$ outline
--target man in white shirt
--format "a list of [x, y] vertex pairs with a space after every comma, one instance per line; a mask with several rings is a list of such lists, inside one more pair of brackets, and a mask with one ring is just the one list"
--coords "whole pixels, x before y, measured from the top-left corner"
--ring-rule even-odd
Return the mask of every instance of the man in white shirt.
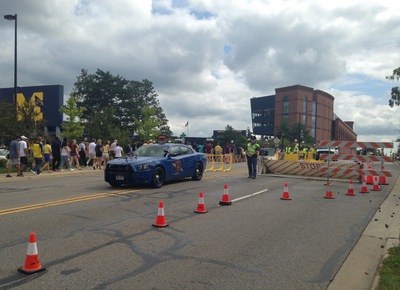
[[116, 157], [115, 153], [115, 149], [117, 146], [117, 140], [113, 140], [115, 141], [111, 144], [109, 149], [110, 157], [114, 157], [112, 158]]
[[95, 170], [96, 166], [96, 155], [95, 151], [96, 143], [96, 139], [92, 139], [92, 141], [93, 142], [89, 143], [88, 154], [88, 160], [86, 164], [86, 167], [88, 167], [90, 160], [93, 160], [93, 167]]
[[26, 136], [22, 135], [21, 137], [21, 141], [19, 143], [19, 147], [20, 165], [20, 172], [16, 174], [18, 175], [16, 176], [24, 177], [23, 172], [27, 166], [28, 164], [28, 156], [29, 154], [27, 144], [27, 140], [28, 140]]
[[117, 143], [115, 149], [114, 148], [115, 158], [121, 158], [124, 152], [122, 147]]

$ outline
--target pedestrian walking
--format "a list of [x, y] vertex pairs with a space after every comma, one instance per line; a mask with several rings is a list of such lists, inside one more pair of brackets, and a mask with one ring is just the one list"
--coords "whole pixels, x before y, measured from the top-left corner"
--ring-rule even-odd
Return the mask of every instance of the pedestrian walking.
[[100, 139], [98, 139], [95, 147], [96, 163], [94, 166], [94, 169], [102, 169], [102, 153], [103, 155], [102, 149], [103, 145], [102, 144], [102, 140]]
[[96, 144], [96, 138], [95, 140], [93, 137], [92, 142], [89, 143], [88, 148], [88, 159], [86, 163], [86, 167], [88, 167], [91, 160], [92, 160], [93, 168], [94, 169], [96, 169], [96, 150], [95, 152]]
[[51, 159], [52, 157], [52, 153], [51, 146], [48, 141], [46, 141], [44, 146], [43, 147], [44, 164], [41, 168], [41, 172], [42, 171], [46, 168], [47, 168], [48, 173], [51, 173], [50, 166]]
[[80, 171], [81, 169], [81, 168], [79, 164], [79, 158], [78, 153], [79, 147], [76, 140], [74, 138], [71, 143], [71, 149], [70, 153], [71, 161], [71, 166], [72, 168], [75, 164], [75, 168], [76, 166]]
[[58, 171], [60, 166], [61, 158], [61, 144], [60, 139], [56, 136], [52, 142], [51, 144], [52, 156], [53, 157], [52, 162], [52, 170], [54, 171]]
[[84, 138], [80, 143], [78, 147], [79, 151], [79, 162], [80, 166], [86, 166], [87, 162], [87, 147], [86, 140], [88, 139]]
[[16, 138], [10, 142], [9, 151], [9, 156], [7, 162], [7, 173], [6, 177], [11, 178], [11, 170], [14, 165], [17, 169], [17, 176], [20, 171], [19, 149], [19, 146], [20, 136], [16, 136]]
[[43, 150], [42, 137], [38, 136], [40, 137], [37, 137], [37, 141], [33, 144], [32, 149], [33, 156], [34, 160], [34, 164], [35, 164], [32, 169], [31, 172], [36, 175], [40, 175], [41, 173], [41, 168], [43, 157]]
[[22, 135], [19, 143], [19, 147], [20, 165], [20, 169], [19, 174], [16, 175], [22, 177], [24, 176], [23, 173], [25, 170], [28, 164], [28, 159], [29, 153], [27, 145], [27, 141], [28, 139], [26, 136]]
[[66, 165], [70, 172], [75, 170], [71, 168], [70, 157], [70, 148], [66, 140], [64, 140], [61, 146], [61, 164], [60, 162], [61, 171], [64, 171], [64, 166]]

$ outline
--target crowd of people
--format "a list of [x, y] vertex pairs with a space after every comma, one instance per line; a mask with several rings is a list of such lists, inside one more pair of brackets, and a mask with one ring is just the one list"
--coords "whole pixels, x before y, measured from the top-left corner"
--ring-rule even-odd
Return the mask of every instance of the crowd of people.
[[[115, 139], [112, 144], [109, 139], [104, 141], [93, 139], [89, 143], [85, 137], [78, 145], [76, 138], [69, 141], [65, 138], [62, 142], [57, 136], [51, 141], [38, 136], [34, 142], [28, 143], [28, 138], [23, 135], [17, 136], [10, 142], [9, 149], [9, 153], [7, 163], [7, 173], [6, 177], [10, 178], [13, 167], [15, 167], [17, 172], [17, 177], [23, 177], [25, 172], [30, 168], [31, 173], [35, 175], [40, 175], [45, 169], [48, 173], [67, 170], [72, 171], [76, 169], [80, 170], [84, 167], [92, 166], [96, 170], [104, 169], [110, 158], [120, 158], [125, 154], [124, 150]], [[136, 143], [127, 146], [127, 153], [132, 153], [136, 148]], [[32, 164], [28, 164], [29, 157], [33, 158]]]
[[194, 143], [193, 145], [189, 143], [187, 143], [188, 146], [193, 148], [196, 152], [204, 153], [208, 155], [214, 155], [215, 160], [220, 161], [221, 161], [223, 156], [229, 154], [233, 156], [232, 162], [237, 163], [246, 161], [246, 157], [245, 150], [242, 146], [236, 146], [233, 142], [229, 143], [222, 147], [220, 143], [217, 143], [214, 147], [211, 142], [207, 142], [207, 143], [203, 145]]

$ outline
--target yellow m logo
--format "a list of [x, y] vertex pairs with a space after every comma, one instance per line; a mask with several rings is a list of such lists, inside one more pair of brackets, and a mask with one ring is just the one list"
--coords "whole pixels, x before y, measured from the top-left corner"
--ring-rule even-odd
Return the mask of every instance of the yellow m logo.
[[[36, 121], [43, 120], [43, 114], [42, 109], [44, 105], [43, 100], [43, 92], [34, 92], [28, 102], [30, 105], [34, 107], [34, 111], [36, 114]], [[17, 96], [17, 106], [19, 109], [22, 108], [26, 101], [25, 97], [22, 93], [18, 93]], [[18, 120], [22, 120], [22, 116], [18, 113]]]

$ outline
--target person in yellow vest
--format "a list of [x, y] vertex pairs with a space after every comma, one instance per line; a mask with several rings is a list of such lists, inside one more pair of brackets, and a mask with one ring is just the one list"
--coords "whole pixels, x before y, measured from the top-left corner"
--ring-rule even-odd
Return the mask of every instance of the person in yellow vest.
[[215, 157], [216, 162], [221, 162], [222, 160], [222, 148], [218, 142], [214, 149], [214, 153], [216, 158]]
[[314, 159], [315, 159], [315, 156], [316, 150], [314, 146], [311, 146], [310, 151], [309, 149], [309, 153], [313, 153], [312, 154], [311, 158]]
[[297, 142], [294, 147], [293, 152], [294, 154], [298, 154], [299, 150], [299, 145]]
[[306, 147], [304, 147], [302, 151], [304, 161], [305, 160], [307, 159], [308, 148]]
[[35, 166], [32, 168], [31, 172], [36, 175], [37, 174], [41, 174], [41, 167], [43, 156], [43, 149], [42, 138], [40, 137], [38, 137], [36, 142], [33, 144], [32, 149], [33, 157], [35, 162]]
[[247, 177], [250, 178], [255, 179], [257, 174], [257, 158], [260, 151], [260, 146], [256, 141], [256, 136], [251, 136], [250, 141], [251, 142], [247, 144], [247, 148], [245, 152], [246, 152], [248, 169], [249, 176]]
[[291, 152], [291, 148], [292, 147], [288, 146], [284, 149], [286, 150], [286, 154], [290, 154]]

